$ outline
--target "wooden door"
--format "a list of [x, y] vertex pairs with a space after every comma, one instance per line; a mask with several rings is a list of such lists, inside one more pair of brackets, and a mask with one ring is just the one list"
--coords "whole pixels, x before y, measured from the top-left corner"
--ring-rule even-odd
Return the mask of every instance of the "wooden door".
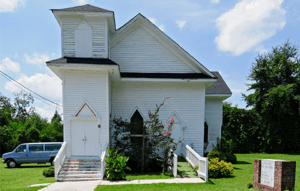
[[72, 150], [72, 155], [75, 156], [84, 156], [85, 154], [85, 144], [84, 125], [84, 121], [72, 121], [71, 124], [71, 140], [72, 146], [71, 144]]
[[85, 121], [85, 135], [86, 139], [85, 144], [85, 155], [88, 156], [94, 156], [98, 155], [100, 151], [99, 152], [99, 147], [98, 130], [97, 123], [93, 121]]

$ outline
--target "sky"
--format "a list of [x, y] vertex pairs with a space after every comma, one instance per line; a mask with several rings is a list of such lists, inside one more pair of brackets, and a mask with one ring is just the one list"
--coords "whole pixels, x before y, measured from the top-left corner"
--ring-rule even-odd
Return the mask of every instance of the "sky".
[[[242, 97], [242, 93], [249, 94], [246, 84], [253, 83], [246, 78], [250, 75], [251, 66], [258, 54], [266, 54], [274, 47], [282, 44], [288, 40], [296, 45], [300, 45], [300, 0], [294, 0], [160, 0], [63, 0], [0, 0], [0, 70], [26, 87], [46, 98], [60, 105], [62, 104], [62, 92], [61, 81], [46, 65], [46, 61], [61, 57], [61, 40], [60, 27], [50, 9], [58, 9], [87, 4], [114, 11], [117, 29], [139, 13], [145, 16], [207, 68], [211, 71], [219, 71], [232, 92], [232, 96], [225, 100], [240, 108], [246, 108], [246, 103]], [[62, 113], [61, 107], [34, 96], [35, 100], [33, 105], [37, 113], [46, 118], [51, 119], [56, 108]], [[0, 75], [0, 93], [14, 100], [14, 92], [22, 91], [15, 84]]]

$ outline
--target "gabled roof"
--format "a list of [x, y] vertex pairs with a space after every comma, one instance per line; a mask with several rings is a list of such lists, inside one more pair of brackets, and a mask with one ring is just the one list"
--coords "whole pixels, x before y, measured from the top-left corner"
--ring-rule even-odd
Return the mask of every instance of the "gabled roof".
[[140, 13], [133, 18], [118, 29], [112, 37], [111, 40], [111, 45], [113, 46], [118, 42], [123, 39], [122, 35], [126, 36], [126, 32], [130, 31], [130, 28], [134, 28], [136, 23], [140, 22], [146, 26], [149, 31], [153, 32], [156, 38], [162, 42], [170, 48], [176, 51], [176, 56], [177, 56], [181, 59], [193, 69], [199, 70], [198, 71], [213, 78], [215, 78], [215, 76], [204, 66], [192, 56], [173, 40], [149, 20], [144, 16]]
[[112, 11], [101, 8], [93, 6], [89, 4], [87, 4], [85, 5], [72, 7], [68, 8], [60, 9], [49, 9], [52, 11], [75, 11], [90, 12], [114, 12]]
[[65, 64], [70, 63], [77, 64], [75, 63], [82, 64], [91, 64], [108, 65], [119, 65], [113, 61], [109, 59], [101, 58], [89, 58], [71, 57], [62, 57], [57, 59], [51, 60], [46, 62], [47, 64], [52, 63], [60, 63]]
[[229, 88], [225, 82], [222, 77], [219, 73], [220, 72], [215, 71], [211, 72], [218, 78], [216, 82], [205, 91], [207, 95], [208, 94], [232, 94], [231, 90]]

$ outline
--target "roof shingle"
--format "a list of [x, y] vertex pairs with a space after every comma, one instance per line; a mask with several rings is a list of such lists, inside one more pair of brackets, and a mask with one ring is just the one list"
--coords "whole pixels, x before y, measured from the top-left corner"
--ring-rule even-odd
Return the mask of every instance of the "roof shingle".
[[95, 6], [89, 5], [91, 4], [87, 4], [85, 5], [72, 7], [68, 8], [60, 9], [51, 9], [51, 11], [76, 11], [91, 12], [114, 12], [109, 10], [103, 9]]
[[225, 82], [222, 77], [219, 73], [220, 72], [213, 71], [212, 73], [218, 78], [216, 82], [206, 90], [206, 94], [232, 94], [231, 90], [229, 88]]

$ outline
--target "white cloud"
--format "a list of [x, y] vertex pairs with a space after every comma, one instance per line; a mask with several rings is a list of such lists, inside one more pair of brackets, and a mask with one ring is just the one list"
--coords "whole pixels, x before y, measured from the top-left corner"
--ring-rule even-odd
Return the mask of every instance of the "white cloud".
[[184, 26], [186, 23], [186, 21], [176, 21], [176, 23], [180, 29], [181, 30]]
[[[154, 18], [148, 18], [148, 20], [150, 20], [155, 26], [156, 24], [156, 19]], [[161, 30], [164, 31], [165, 29], [165, 27], [162, 23], [160, 26], [156, 26]]]
[[220, 0], [211, 0], [211, 3], [217, 3], [215, 4], [219, 3]]
[[[50, 76], [46, 74], [45, 74], [38, 73], [33, 76], [29, 77], [23, 74], [21, 76], [17, 81], [21, 84], [35, 92], [48, 99], [53, 101], [54, 100], [60, 100], [62, 96], [62, 90], [61, 81], [56, 75]], [[5, 89], [11, 92], [19, 92], [20, 90], [14, 83], [10, 81], [5, 84]]]
[[156, 19], [154, 18], [148, 18], [155, 26], [156, 23]]
[[55, 112], [55, 108], [49, 108], [45, 107], [43, 108], [39, 107], [35, 107], [35, 112], [38, 114], [43, 118], [47, 118], [50, 123], [52, 117], [53, 117]]
[[7, 56], [6, 58], [2, 60], [2, 64], [0, 64], [0, 69], [1, 71], [5, 71], [5, 69], [11, 71], [15, 72], [19, 72], [20, 70], [20, 66], [18, 62], [15, 62], [11, 61]]
[[39, 64], [43, 64], [47, 61], [49, 61], [49, 56], [46, 54], [39, 54], [35, 52], [32, 56], [28, 56], [27, 54], [24, 54], [26, 61], [26, 63], [34, 64], [41, 65]]
[[229, 51], [235, 54], [235, 55], [239, 55], [245, 52], [250, 50], [256, 46], [261, 42], [269, 38], [274, 35], [277, 31], [282, 29], [285, 25], [285, 11], [280, 7], [283, 1], [283, 0], [244, 0], [238, 3], [237, 3], [235, 7], [227, 12], [222, 14], [219, 18], [216, 19], [216, 24], [220, 31], [220, 35], [214, 39], [218, 47], [221, 51]]
[[94, 1], [91, 0], [73, 0], [74, 3], [80, 5], [88, 4], [89, 3]]
[[162, 32], [163, 31], [165, 30], [165, 26], [164, 25], [160, 25], [159, 28]]
[[13, 12], [17, 6], [24, 4], [25, 0], [0, 0], [0, 12]]

